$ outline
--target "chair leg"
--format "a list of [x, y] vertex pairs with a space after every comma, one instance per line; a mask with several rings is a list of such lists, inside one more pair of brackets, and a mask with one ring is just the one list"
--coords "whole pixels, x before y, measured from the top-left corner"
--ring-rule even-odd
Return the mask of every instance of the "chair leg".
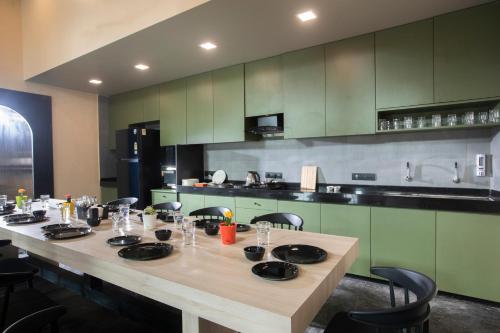
[[9, 303], [10, 293], [10, 287], [6, 287], [5, 291], [4, 298], [3, 306], [0, 321], [0, 329], [3, 331], [5, 324], [7, 313]]
[[28, 283], [28, 287], [31, 289], [33, 289], [33, 281], [34, 280], [30, 279], [26, 282]]
[[427, 320], [423, 323], [423, 333], [429, 333], [430, 329], [429, 331], [429, 319]]
[[58, 322], [56, 321], [51, 324], [51, 328], [50, 332], [53, 333], [58, 333], [59, 331]]

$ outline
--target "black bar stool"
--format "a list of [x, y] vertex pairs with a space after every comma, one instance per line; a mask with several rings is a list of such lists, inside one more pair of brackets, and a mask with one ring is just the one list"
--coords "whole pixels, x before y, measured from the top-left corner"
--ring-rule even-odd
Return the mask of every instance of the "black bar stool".
[[301, 217], [297, 215], [290, 213], [271, 213], [263, 215], [253, 218], [249, 223], [254, 224], [260, 221], [267, 221], [271, 223], [273, 227], [280, 226], [282, 230], [286, 225], [290, 231], [293, 226], [294, 230], [303, 231], [303, 221]]
[[15, 322], [3, 331], [3, 333], [18, 333], [35, 332], [39, 332], [46, 328], [50, 326], [50, 333], [58, 333], [58, 321], [60, 317], [64, 315], [67, 311], [64, 306], [57, 305], [33, 313], [22, 318]]

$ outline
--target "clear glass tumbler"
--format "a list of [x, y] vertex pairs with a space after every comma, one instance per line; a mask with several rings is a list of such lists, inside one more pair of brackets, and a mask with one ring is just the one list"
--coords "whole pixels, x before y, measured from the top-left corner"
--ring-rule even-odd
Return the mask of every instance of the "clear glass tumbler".
[[432, 116], [432, 126], [435, 127], [441, 127], [441, 115], [439, 114], [435, 114], [433, 115]]
[[182, 226], [182, 223], [184, 219], [184, 215], [179, 211], [174, 211], [173, 214], [174, 221], [174, 225], [177, 230], [181, 230]]
[[419, 116], [417, 119], [417, 127], [420, 128], [425, 128], [426, 126], [426, 118], [423, 116]]
[[121, 236], [126, 235], [125, 221], [120, 213], [121, 212], [116, 212], [111, 215], [112, 222], [112, 230], [114, 235]]
[[479, 124], [487, 124], [488, 122], [488, 112], [484, 111], [480, 112], [479, 113]]
[[260, 246], [268, 246], [270, 242], [270, 237], [271, 223], [267, 221], [260, 221], [256, 223], [257, 239], [257, 245]]
[[457, 115], [455, 114], [448, 114], [447, 119], [447, 125], [450, 126], [456, 126], [457, 124]]
[[130, 205], [128, 204], [120, 204], [118, 207], [118, 212], [120, 216], [121, 219], [123, 219], [124, 227], [125, 231], [128, 232], [131, 230], [130, 215]]
[[49, 206], [49, 203], [50, 195], [46, 194], [42, 194], [44, 195], [40, 195], [40, 199], [42, 204], [42, 209], [44, 210], [48, 210]]
[[6, 207], [8, 197], [6, 196], [8, 195], [0, 195], [0, 210], [4, 210], [5, 205]]
[[26, 199], [28, 200], [23, 200], [21, 206], [22, 213], [29, 214], [31, 214], [32, 210], [32, 200], [30, 199]]
[[465, 112], [464, 117], [464, 124], [467, 125], [474, 125], [475, 116], [474, 112], [470, 111], [469, 112]]
[[182, 223], [183, 241], [185, 245], [189, 245], [193, 243], [195, 240], [195, 223], [191, 220], [184, 220]]
[[489, 111], [489, 122], [492, 123], [499, 123], [500, 121], [500, 109], [498, 108], [494, 108]]
[[413, 117], [411, 116], [404, 116], [404, 125], [405, 129], [409, 129], [413, 128]]
[[400, 119], [396, 117], [397, 118], [393, 118], [393, 129], [396, 130], [401, 129], [402, 127], [402, 123]]

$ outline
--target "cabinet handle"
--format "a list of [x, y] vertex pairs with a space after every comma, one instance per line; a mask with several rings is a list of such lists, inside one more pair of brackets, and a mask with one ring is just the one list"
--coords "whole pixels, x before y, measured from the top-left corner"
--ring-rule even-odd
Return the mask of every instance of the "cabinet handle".
[[254, 205], [261, 206], [259, 203], [255, 202], [254, 201]]

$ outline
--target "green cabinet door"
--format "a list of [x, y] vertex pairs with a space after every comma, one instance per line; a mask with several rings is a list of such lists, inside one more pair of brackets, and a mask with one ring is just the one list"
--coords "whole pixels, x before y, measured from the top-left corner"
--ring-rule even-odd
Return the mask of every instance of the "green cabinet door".
[[283, 96], [282, 73], [282, 60], [281, 55], [252, 62], [245, 64], [245, 115], [248, 117], [266, 115], [279, 113], [283, 113]]
[[205, 73], [188, 78], [186, 82], [187, 88], [187, 144], [195, 144], [212, 143], [214, 134], [213, 127], [213, 101], [212, 78], [212, 73]]
[[320, 233], [321, 231], [321, 223], [320, 204], [318, 203], [303, 202], [291, 201], [278, 201], [278, 212], [283, 213], [291, 213], [300, 216], [303, 220], [303, 230], [306, 231]]
[[435, 102], [443, 102], [484, 98], [500, 96], [500, 2], [496, 2], [436, 17], [434, 29], [435, 35], [434, 41], [435, 55]]
[[142, 90], [143, 98], [143, 122], [155, 121], [159, 120], [159, 86], [152, 86], [146, 88]]
[[204, 203], [205, 207], [224, 207], [230, 209], [234, 214], [235, 210], [235, 198], [233, 197], [219, 196], [214, 196], [206, 195], [204, 201], [205, 199]]
[[284, 132], [285, 138], [295, 138], [318, 137], [325, 135], [325, 55], [323, 46], [319, 46], [289, 53], [283, 55], [283, 80], [284, 102]]
[[185, 80], [177, 80], [162, 84], [159, 88], [159, 107], [160, 129], [160, 142], [161, 146], [180, 144], [186, 144], [186, 84]]
[[213, 88], [213, 143], [230, 142], [245, 141], [244, 125], [245, 121], [244, 98], [244, 65], [236, 65], [212, 72]]
[[152, 197], [152, 203], [153, 205], [167, 202], [176, 202], [177, 200], [177, 193], [173, 193], [170, 191], [163, 191], [153, 190], [151, 191]]
[[109, 98], [108, 115], [108, 145], [109, 149], [116, 149], [116, 131], [119, 129], [123, 129], [125, 125], [121, 120], [120, 114], [121, 106], [123, 102], [123, 98], [122, 95], [114, 95]]
[[370, 241], [371, 237], [370, 232], [370, 207], [342, 205], [334, 204], [321, 204], [321, 233], [359, 238], [359, 256], [351, 267], [349, 273], [370, 277]]
[[328, 44], [325, 49], [326, 83], [326, 136], [370, 134], [375, 132], [375, 79], [374, 56], [374, 39], [373, 34], [369, 34]]
[[371, 210], [371, 266], [389, 266], [400, 267], [417, 271], [426, 275], [435, 280], [435, 264], [436, 238], [435, 240], [436, 214], [434, 211], [392, 208], [373, 207]]
[[276, 213], [276, 210], [268, 210], [256, 209], [248, 208], [236, 207], [235, 219], [236, 223], [249, 224], [253, 218], [271, 213]]
[[180, 193], [179, 196], [179, 200], [182, 204], [181, 211], [184, 215], [188, 216], [190, 212], [200, 209], [205, 207], [204, 199], [203, 195], [192, 194]]
[[376, 85], [376, 109], [407, 106], [433, 103], [433, 24], [433, 20], [429, 19], [381, 31], [375, 33]]
[[143, 122], [143, 93], [139, 90], [135, 90], [123, 94], [123, 99], [120, 112], [121, 122], [123, 128], [127, 128], [131, 124], [139, 123]]
[[115, 187], [101, 186], [101, 202], [104, 203], [105, 203], [116, 200], [118, 197], [117, 191], [117, 187]]
[[500, 215], [475, 214], [467, 213], [437, 212], [436, 259], [436, 281], [440, 290], [493, 301], [500, 302], [500, 290], [498, 286], [500, 279]]

